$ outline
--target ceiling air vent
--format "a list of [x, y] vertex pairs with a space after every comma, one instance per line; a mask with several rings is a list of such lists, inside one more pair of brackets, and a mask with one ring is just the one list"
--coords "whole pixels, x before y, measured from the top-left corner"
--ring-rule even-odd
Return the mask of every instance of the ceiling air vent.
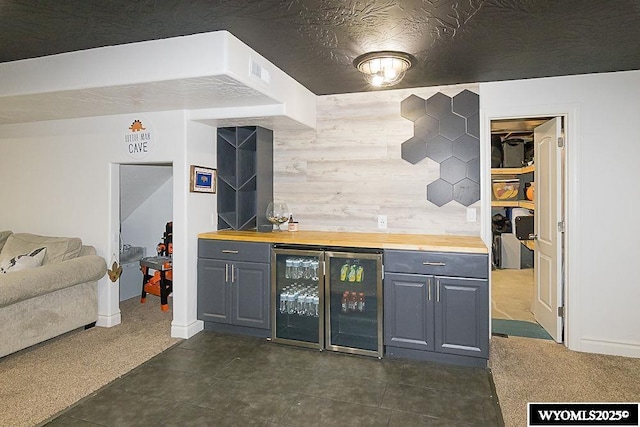
[[259, 79], [267, 83], [270, 83], [270, 73], [263, 67], [252, 59], [251, 58], [250, 65], [250, 75]]

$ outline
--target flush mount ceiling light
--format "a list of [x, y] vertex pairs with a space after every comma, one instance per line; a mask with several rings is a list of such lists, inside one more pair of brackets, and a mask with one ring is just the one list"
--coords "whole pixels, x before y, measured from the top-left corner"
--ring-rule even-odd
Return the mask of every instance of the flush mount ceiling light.
[[394, 51], [380, 51], [378, 52], [372, 52], [361, 55], [356, 58], [353, 63], [358, 70], [363, 73], [365, 80], [374, 87], [388, 87], [398, 84], [412, 64], [410, 55], [406, 53]]

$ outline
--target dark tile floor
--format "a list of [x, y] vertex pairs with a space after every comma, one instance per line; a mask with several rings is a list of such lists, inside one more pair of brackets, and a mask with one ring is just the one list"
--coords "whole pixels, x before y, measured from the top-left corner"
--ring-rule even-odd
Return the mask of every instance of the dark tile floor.
[[48, 426], [353, 426], [503, 426], [490, 371], [484, 369], [456, 367], [448, 365], [372, 358], [312, 350], [274, 344], [262, 339], [204, 331], [164, 352], [70, 408], [48, 423]]

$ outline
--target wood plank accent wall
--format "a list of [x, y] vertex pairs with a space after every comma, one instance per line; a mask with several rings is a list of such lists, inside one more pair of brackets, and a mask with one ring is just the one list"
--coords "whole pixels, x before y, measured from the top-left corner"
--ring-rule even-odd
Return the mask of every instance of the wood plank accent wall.
[[[478, 93], [478, 85], [458, 85], [443, 87], [391, 90], [349, 94], [319, 96], [317, 103], [317, 128], [313, 131], [274, 131], [274, 196], [287, 202], [302, 230], [353, 231], [431, 234], [480, 235], [480, 201], [473, 205], [477, 210], [478, 222], [472, 223], [466, 222], [466, 207], [454, 201], [439, 207], [426, 200], [426, 185], [439, 178], [439, 164], [427, 158], [414, 165], [401, 158], [401, 144], [413, 136], [413, 122], [400, 116], [400, 101], [413, 94], [425, 99], [439, 91], [451, 97], [465, 89]], [[388, 230], [378, 230], [377, 219], [379, 214], [388, 215]]]

